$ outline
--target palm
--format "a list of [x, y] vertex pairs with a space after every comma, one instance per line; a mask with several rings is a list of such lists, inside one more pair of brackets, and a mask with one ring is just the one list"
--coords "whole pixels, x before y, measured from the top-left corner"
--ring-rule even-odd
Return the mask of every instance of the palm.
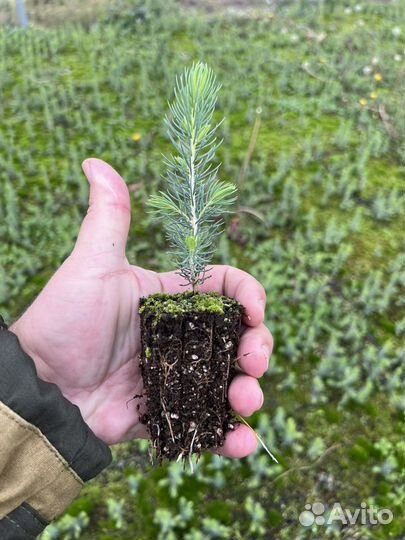
[[[124, 183], [112, 169], [101, 162], [90, 160], [93, 167], [98, 166], [98, 176], [87, 169], [92, 188], [90, 209], [83, 223], [75, 249], [55, 274], [35, 301], [12, 327], [27, 351], [34, 359], [40, 377], [57, 385], [69, 400], [78, 405], [84, 418], [98, 436], [110, 444], [136, 437], [147, 436], [146, 429], [139, 421], [138, 398], [131, 398], [142, 393], [142, 379], [139, 366], [140, 330], [138, 310], [140, 297], [164, 290], [170, 293], [182, 290], [180, 277], [174, 273], [158, 274], [129, 264], [125, 255], [125, 247], [130, 217], [128, 192]], [[246, 305], [252, 290], [244, 293], [239, 281], [229, 278], [232, 273], [240, 277], [248, 275], [238, 270], [219, 266], [214, 269], [207, 289], [238, 297], [238, 286], [240, 301]], [[241, 376], [245, 390], [252, 386], [253, 377]], [[269, 333], [259, 326], [264, 341], [270, 341]], [[239, 412], [250, 414], [251, 404]], [[253, 309], [251, 314], [259, 319], [262, 315]], [[250, 316], [250, 324], [257, 327]], [[234, 380], [234, 386], [243, 384]], [[240, 389], [236, 388], [235, 393], [240, 395]], [[257, 364], [250, 369], [257, 370]]]
[[125, 259], [113, 269], [104, 265], [101, 260], [93, 266], [71, 256], [63, 264], [34, 303], [17, 323], [17, 328], [29, 320], [31, 328], [30, 353], [35, 358], [38, 374], [41, 378], [56, 383], [68, 399], [79, 406], [83, 415], [97, 435], [107, 442], [112, 443], [144, 434], [144, 428], [139, 425], [135, 402], [126, 403], [133, 395], [142, 393], [138, 356], [140, 346], [138, 317], [137, 312], [140, 293], [135, 273]]

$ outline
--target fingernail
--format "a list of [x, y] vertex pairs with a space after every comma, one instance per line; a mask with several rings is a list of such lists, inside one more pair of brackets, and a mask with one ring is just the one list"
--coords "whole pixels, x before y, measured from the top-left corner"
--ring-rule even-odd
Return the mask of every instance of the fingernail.
[[264, 395], [262, 391], [261, 402], [261, 403], [259, 407], [260, 408], [263, 406], [264, 402]]
[[267, 367], [269, 365], [269, 361], [271, 353], [270, 347], [266, 345], [262, 345], [262, 350], [267, 363]]
[[82, 162], [82, 168], [84, 172], [88, 179], [91, 179], [92, 175], [92, 160], [93, 159], [89, 158]]

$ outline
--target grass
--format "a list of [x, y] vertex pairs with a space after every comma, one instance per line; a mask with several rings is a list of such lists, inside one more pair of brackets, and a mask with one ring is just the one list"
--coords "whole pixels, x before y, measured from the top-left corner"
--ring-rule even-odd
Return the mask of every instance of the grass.
[[[266, 9], [252, 19], [228, 16], [179, 16], [176, 8], [164, 2], [131, 3], [111, 14], [111, 19], [85, 28], [76, 25], [26, 31], [4, 27], [0, 33], [0, 311], [11, 320], [18, 316], [72, 249], [87, 203], [88, 190], [79, 163], [91, 154], [109, 161], [123, 174], [132, 190], [133, 221], [128, 249], [129, 260], [156, 270], [170, 270], [164, 236], [145, 210], [147, 196], [161, 188], [162, 154], [171, 148], [161, 125], [175, 74], [194, 60], [208, 61], [223, 84], [217, 116], [227, 116], [222, 128], [221, 177], [239, 182], [239, 211], [230, 217], [215, 262], [239, 265], [260, 279], [268, 294], [267, 320], [277, 343], [270, 369], [262, 384], [266, 398], [264, 411], [248, 419], [281, 463], [275, 465], [262, 449], [253, 457], [235, 463], [209, 455], [197, 464], [193, 475], [176, 464], [156, 469], [150, 467], [144, 442], [134, 442], [114, 448], [115, 463], [94, 482], [89, 483], [61, 521], [49, 528], [44, 538], [82, 538], [155, 540], [223, 538], [240, 539], [266, 538], [303, 540], [323, 537], [378, 539], [399, 538], [405, 530], [404, 449], [405, 316], [404, 187], [405, 119], [402, 101], [405, 70], [405, 34], [397, 32], [405, 10], [399, 2], [324, 3], [297, 2]], [[297, 519], [306, 504], [322, 500], [328, 512], [336, 501], [353, 511], [363, 502], [393, 511], [394, 519], [389, 525], [345, 525], [302, 527]], [[257, 139], [247, 153], [259, 107], [261, 111]]]

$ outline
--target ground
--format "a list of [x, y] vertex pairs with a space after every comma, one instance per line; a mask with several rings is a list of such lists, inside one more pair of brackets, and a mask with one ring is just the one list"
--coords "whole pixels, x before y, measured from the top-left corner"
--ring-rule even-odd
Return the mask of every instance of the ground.
[[[62, 0], [58, 2], [51, 0], [26, 0], [27, 9], [31, 22], [37, 24], [46, 26], [55, 25], [63, 25], [67, 19], [72, 22], [78, 22], [86, 24], [90, 24], [99, 18], [112, 3], [106, 0], [88, 0], [84, 3], [79, 0]], [[181, 0], [180, 4], [188, 8], [197, 8], [200, 12], [215, 13], [222, 13], [233, 12], [243, 16], [247, 16], [253, 12], [268, 9], [270, 4], [268, 4], [263, 0]], [[0, 23], [9, 20], [15, 20], [14, 6], [15, 0], [3, 0], [3, 4], [0, 0]], [[277, 1], [271, 3], [271, 5], [277, 5]]]

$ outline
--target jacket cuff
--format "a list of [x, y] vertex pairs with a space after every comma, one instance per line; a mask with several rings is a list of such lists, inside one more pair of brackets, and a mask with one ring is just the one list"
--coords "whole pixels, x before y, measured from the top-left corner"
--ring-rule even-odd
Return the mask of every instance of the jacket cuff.
[[22, 349], [16, 335], [6, 329], [4, 321], [0, 320], [0, 430], [2, 434], [0, 441], [0, 538], [6, 537], [1, 528], [21, 527], [22, 516], [29, 518], [36, 531], [42, 519], [44, 524], [60, 515], [80, 491], [83, 483], [96, 475], [111, 462], [111, 452], [108, 446], [95, 435], [83, 420], [79, 408], [66, 399], [56, 385], [45, 382], [38, 378], [33, 360]]

